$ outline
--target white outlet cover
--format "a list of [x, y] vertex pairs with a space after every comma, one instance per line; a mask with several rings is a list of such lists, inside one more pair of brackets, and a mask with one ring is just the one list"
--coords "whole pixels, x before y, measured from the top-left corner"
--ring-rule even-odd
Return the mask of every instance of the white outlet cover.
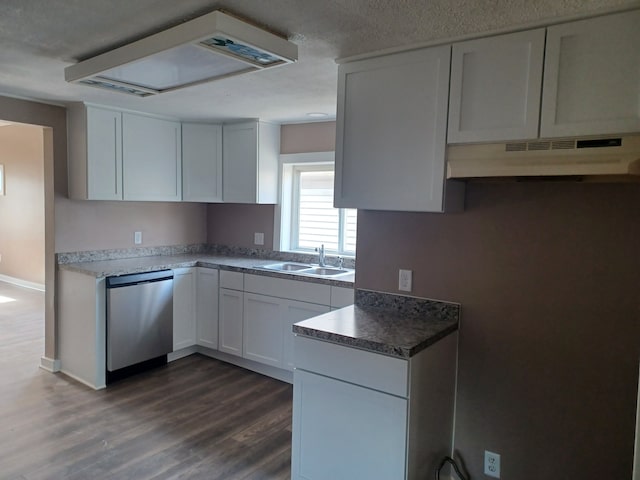
[[134, 232], [134, 244], [136, 244], [138, 245], [142, 243], [142, 232], [141, 232], [137, 231], [139, 232]]
[[264, 245], [264, 233], [259, 232], [255, 232], [257, 233], [254, 233], [254, 244], [257, 245]]
[[484, 474], [488, 476], [496, 478], [500, 478], [500, 455], [496, 453], [488, 451], [485, 451], [484, 462]]
[[399, 269], [399, 278], [398, 289], [401, 291], [411, 292], [412, 288], [412, 272], [413, 271], [409, 270]]

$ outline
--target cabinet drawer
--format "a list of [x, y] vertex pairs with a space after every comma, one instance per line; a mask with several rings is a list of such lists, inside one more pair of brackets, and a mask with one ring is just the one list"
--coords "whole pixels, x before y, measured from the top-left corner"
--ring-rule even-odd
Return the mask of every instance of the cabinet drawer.
[[220, 287], [225, 288], [242, 291], [244, 288], [244, 273], [222, 270], [220, 272]]
[[246, 274], [244, 288], [246, 292], [256, 293], [271, 296], [324, 305], [330, 305], [331, 295], [331, 287], [327, 285], [269, 277], [265, 276]]
[[294, 368], [316, 373], [366, 387], [406, 398], [408, 394], [408, 361], [401, 359], [352, 348], [297, 335], [294, 340]]

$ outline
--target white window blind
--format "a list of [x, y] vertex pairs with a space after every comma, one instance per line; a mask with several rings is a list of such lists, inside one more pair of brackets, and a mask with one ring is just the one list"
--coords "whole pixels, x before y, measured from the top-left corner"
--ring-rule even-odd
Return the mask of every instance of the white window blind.
[[333, 165], [324, 165], [302, 165], [294, 167], [293, 198], [292, 232], [291, 246], [297, 250], [313, 250], [323, 244], [328, 252], [343, 254], [354, 255], [356, 248], [357, 218], [357, 209], [337, 209], [333, 207], [333, 196], [334, 176]]

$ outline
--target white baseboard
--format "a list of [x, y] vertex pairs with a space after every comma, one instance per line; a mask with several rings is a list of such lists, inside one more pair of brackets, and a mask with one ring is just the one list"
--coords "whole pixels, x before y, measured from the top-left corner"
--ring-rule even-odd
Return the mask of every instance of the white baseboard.
[[41, 368], [52, 373], [60, 372], [60, 359], [51, 359], [47, 357], [43, 356], [40, 361], [40, 368]]
[[60, 372], [74, 380], [94, 390], [99, 390], [104, 389], [106, 388], [106, 384], [98, 385], [94, 385], [87, 381], [79, 377], [78, 376], [63, 369], [60, 370]]
[[0, 281], [4, 281], [4, 282], [27, 288], [33, 289], [41, 291], [45, 291], [45, 285], [16, 278], [1, 274], [0, 275]]

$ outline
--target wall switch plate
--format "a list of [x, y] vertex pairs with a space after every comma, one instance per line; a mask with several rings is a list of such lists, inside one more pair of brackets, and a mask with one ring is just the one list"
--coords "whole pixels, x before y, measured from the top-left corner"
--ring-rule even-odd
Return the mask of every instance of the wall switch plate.
[[264, 245], [264, 233], [261, 233], [257, 232], [255, 233], [254, 234], [254, 244], [257, 245]]
[[142, 232], [136, 231], [138, 232], [134, 232], [134, 244], [138, 245], [141, 244], [142, 244]]
[[484, 474], [488, 476], [496, 478], [500, 478], [500, 455], [493, 452], [485, 451], [484, 462]]
[[413, 271], [409, 270], [399, 269], [399, 278], [398, 289], [401, 291], [411, 292], [412, 288], [412, 272]]

